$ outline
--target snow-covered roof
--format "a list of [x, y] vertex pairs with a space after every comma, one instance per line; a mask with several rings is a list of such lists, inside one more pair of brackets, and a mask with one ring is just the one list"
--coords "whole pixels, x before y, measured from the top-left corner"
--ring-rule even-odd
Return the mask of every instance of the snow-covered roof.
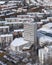
[[17, 15], [17, 19], [18, 17], [21, 18], [29, 18], [30, 15]]
[[37, 24], [43, 24], [43, 22], [37, 22]]
[[9, 3], [13, 3], [20, 2], [22, 1], [9, 1]]
[[45, 28], [41, 28], [37, 31], [44, 31], [48, 33], [52, 33], [52, 30], [50, 29]]
[[36, 15], [34, 14], [40, 15], [44, 15], [44, 13], [36, 12], [28, 12], [27, 15]]
[[10, 37], [14, 35], [11, 34], [2, 34], [4, 35], [0, 35], [0, 37]]
[[25, 41], [24, 38], [16, 38], [12, 41], [11, 45], [17, 47], [15, 46], [20, 46], [28, 43], [28, 41]]
[[19, 31], [23, 32], [25, 30], [23, 29], [17, 29], [19, 30], [14, 30], [14, 32], [21, 32]]
[[6, 2], [4, 1], [0, 1], [0, 4], [4, 4]]
[[22, 24], [24, 22], [7, 22], [4, 24]]
[[41, 27], [52, 29], [52, 23], [48, 23], [44, 25]]
[[0, 28], [9, 28], [9, 26], [0, 26]]
[[26, 24], [31, 25], [37, 25], [37, 23], [36, 22], [32, 23], [34, 22], [24, 22], [25, 26]]
[[35, 0], [31, 0], [32, 5], [34, 2], [34, 4], [37, 3]]
[[51, 42], [52, 42], [52, 37], [44, 36], [39, 39], [43, 42], [43, 41], [46, 42], [44, 41]]
[[5, 18], [5, 20], [13, 20], [17, 19], [15, 20], [20, 21], [21, 20], [22, 21], [26, 21], [24, 20], [28, 21], [31, 20], [29, 21], [34, 21], [34, 19], [32, 18], [19, 18], [15, 17], [17, 18]]
[[47, 2], [49, 3], [44, 3], [45, 6], [52, 6], [52, 2]]
[[47, 19], [52, 19], [52, 17], [47, 17]]
[[47, 19], [41, 19], [42, 22], [46, 21], [50, 21]]
[[0, 21], [0, 23], [6, 23], [8, 21]]
[[47, 36], [43, 36], [39, 38], [39, 42], [40, 46], [42, 46], [46, 44], [47, 45], [52, 45], [52, 37]]
[[[39, 38], [46, 36], [47, 37], [48, 36], [48, 37], [51, 37], [51, 34], [52, 34], [52, 30], [47, 28], [41, 28], [37, 30], [37, 36], [39, 40]], [[48, 33], [48, 34], [47, 33]], [[47, 35], [46, 34], [47, 34]]]

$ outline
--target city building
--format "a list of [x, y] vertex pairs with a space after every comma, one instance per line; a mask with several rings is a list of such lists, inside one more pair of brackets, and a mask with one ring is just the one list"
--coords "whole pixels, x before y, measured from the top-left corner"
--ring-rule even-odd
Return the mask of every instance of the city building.
[[5, 32], [5, 34], [9, 32], [9, 26], [0, 26], [0, 34], [4, 34]]
[[4, 23], [5, 26], [9, 26], [10, 31], [13, 30], [19, 29], [23, 29], [23, 22], [8, 22]]
[[51, 64], [52, 60], [52, 46], [49, 46], [45, 47], [41, 49], [39, 49], [39, 61], [42, 65], [46, 65], [47, 63], [47, 65]]
[[24, 39], [31, 42], [32, 43], [37, 43], [37, 23], [31, 23], [28, 22], [24, 23]]
[[29, 22], [33, 22], [35, 20], [32, 18], [19, 18], [15, 17], [17, 18], [6, 18], [4, 19], [8, 22], [24, 22], [28, 21]]
[[11, 50], [15, 52], [19, 52], [22, 51], [23, 47], [28, 46], [30, 45], [29, 41], [25, 41], [24, 38], [15, 38], [10, 45]]
[[14, 38], [24, 37], [24, 30], [22, 29], [17, 29], [19, 30], [14, 30], [13, 33]]
[[48, 23], [42, 26], [42, 28], [46, 28], [51, 30], [52, 28], [52, 23], [50, 23], [52, 22]]
[[37, 30], [37, 34], [38, 42], [40, 46], [51, 45], [52, 45], [52, 30], [48, 27], [43, 27]]
[[3, 48], [4, 48], [10, 45], [10, 44], [13, 40], [13, 35], [11, 34], [4, 34], [0, 35], [0, 47]]

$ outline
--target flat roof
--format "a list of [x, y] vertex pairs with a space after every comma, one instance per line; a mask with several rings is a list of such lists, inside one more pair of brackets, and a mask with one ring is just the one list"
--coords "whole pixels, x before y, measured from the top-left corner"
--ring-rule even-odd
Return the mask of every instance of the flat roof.
[[4, 1], [0, 1], [0, 4], [4, 4], [6, 2]]
[[25, 30], [23, 29], [17, 29], [19, 30], [14, 30], [14, 32], [21, 32], [19, 31], [23, 32]]
[[52, 29], [52, 23], [48, 23], [44, 25], [41, 27]]
[[24, 38], [16, 38], [12, 41], [11, 45], [17, 47], [15, 46], [20, 46], [28, 43], [28, 41], [25, 41]]
[[9, 26], [0, 26], [0, 28], [9, 28]]
[[44, 31], [48, 33], [52, 33], [52, 29], [46, 28], [41, 28], [36, 31]]
[[4, 34], [0, 35], [0, 37], [9, 37], [14, 35], [11, 34]]
[[[46, 36], [42, 36], [41, 38], [40, 36], [40, 41], [43, 41], [41, 42], [46, 41], [44, 42], [48, 41], [46, 42], [52, 42], [52, 37]], [[43, 44], [43, 43], [42, 42], [42, 44]]]
[[23, 24], [23, 22], [7, 22], [4, 24]]

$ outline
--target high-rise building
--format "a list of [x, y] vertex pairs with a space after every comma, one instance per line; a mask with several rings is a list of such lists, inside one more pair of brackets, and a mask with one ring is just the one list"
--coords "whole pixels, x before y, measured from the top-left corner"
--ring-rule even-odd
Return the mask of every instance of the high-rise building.
[[37, 41], [37, 34], [36, 36], [37, 30], [37, 23], [31, 23], [28, 22], [24, 23], [24, 39], [31, 42], [32, 43], [36, 43]]

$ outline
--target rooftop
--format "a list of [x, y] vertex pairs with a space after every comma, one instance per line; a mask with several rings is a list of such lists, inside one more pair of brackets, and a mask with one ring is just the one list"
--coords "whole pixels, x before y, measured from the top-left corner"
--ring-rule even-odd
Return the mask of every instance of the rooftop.
[[11, 45], [14, 46], [20, 46], [28, 43], [28, 41], [25, 41], [24, 38], [15, 38], [14, 41], [12, 41]]

